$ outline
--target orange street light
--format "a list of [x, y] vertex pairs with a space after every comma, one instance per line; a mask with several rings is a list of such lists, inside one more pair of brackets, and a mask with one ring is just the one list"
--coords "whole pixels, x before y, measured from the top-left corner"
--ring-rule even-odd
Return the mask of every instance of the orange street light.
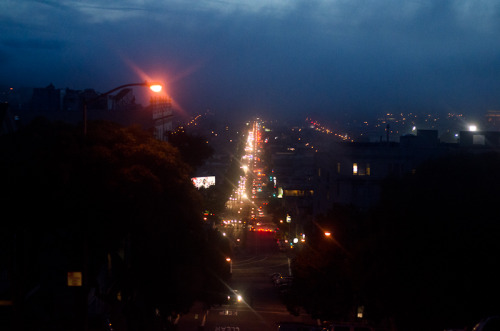
[[146, 81], [142, 83], [134, 83], [122, 85], [112, 89], [100, 95], [95, 98], [88, 101], [84, 100], [83, 111], [83, 135], [86, 136], [87, 132], [87, 108], [88, 104], [91, 104], [102, 98], [103, 98], [112, 93], [116, 91], [127, 87], [136, 86], [145, 86], [150, 88], [153, 92], [157, 93], [162, 90], [162, 85], [157, 82], [148, 82]]
[[160, 84], [155, 83], [150, 85], [149, 86], [149, 87], [152, 91], [157, 93], [162, 91], [162, 85]]

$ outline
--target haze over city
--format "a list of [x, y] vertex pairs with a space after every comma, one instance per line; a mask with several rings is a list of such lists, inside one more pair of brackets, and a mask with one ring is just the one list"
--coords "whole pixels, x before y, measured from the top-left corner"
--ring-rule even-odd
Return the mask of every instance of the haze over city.
[[[99, 0], [90, 0], [85, 2], [41, 0], [4, 0], [0, 5], [0, 85], [16, 87], [44, 87], [52, 83], [59, 88], [108, 90], [122, 84], [147, 80], [163, 81], [178, 110], [191, 114], [210, 109], [218, 113], [237, 115], [260, 114], [304, 118], [309, 115], [330, 119], [346, 114], [363, 115], [384, 112], [453, 112], [482, 115], [488, 110], [500, 110], [500, 38], [500, 3], [493, 0], [400, 1], [390, 0], [364, 1], [203, 1], [183, 0], [165, 2], [130, 0], [115, 3]], [[137, 89], [140, 100], [147, 100], [145, 92]]]

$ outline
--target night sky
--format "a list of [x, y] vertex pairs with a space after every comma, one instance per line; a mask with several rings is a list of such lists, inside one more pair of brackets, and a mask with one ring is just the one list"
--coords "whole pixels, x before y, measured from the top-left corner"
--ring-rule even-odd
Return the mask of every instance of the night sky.
[[[91, 88], [104, 92], [122, 84], [153, 80], [165, 81], [167, 92], [174, 100], [179, 110], [193, 114], [209, 109], [216, 112], [236, 115], [263, 114], [304, 118], [309, 115], [331, 118], [345, 114], [362, 115], [389, 112], [430, 112], [480, 114], [493, 109], [500, 110], [500, 0], [265, 0], [106, 0], [1, 0], [0, 5], [0, 84], [16, 87], [44, 87], [52, 83], [58, 88], [84, 89]], [[142, 98], [145, 91], [139, 88], [135, 92]]]

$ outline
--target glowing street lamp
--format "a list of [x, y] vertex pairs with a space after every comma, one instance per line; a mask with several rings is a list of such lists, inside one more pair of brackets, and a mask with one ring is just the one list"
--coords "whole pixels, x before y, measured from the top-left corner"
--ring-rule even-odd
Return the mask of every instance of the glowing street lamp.
[[103, 98], [116, 91], [127, 87], [136, 86], [144, 86], [149, 87], [152, 91], [156, 93], [161, 92], [162, 88], [162, 84], [155, 82], [146, 82], [140, 83], [135, 83], [125, 84], [112, 89], [100, 95], [95, 98], [88, 101], [84, 100], [83, 111], [83, 135], [86, 136], [87, 132], [87, 108], [88, 104], [91, 104], [102, 98]]
[[476, 125], [472, 124], [471, 123], [468, 127], [468, 130], [472, 132], [474, 132], [478, 130]]
[[157, 83], [152, 83], [154, 84], [149, 85], [149, 87], [152, 91], [157, 93], [162, 91], [162, 85], [161, 85]]
[[229, 257], [227, 257], [226, 260], [229, 264], [229, 273], [232, 274], [232, 259]]

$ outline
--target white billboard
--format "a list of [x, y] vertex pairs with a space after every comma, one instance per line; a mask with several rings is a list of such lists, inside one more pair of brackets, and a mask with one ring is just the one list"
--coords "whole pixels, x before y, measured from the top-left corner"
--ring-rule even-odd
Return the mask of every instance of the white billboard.
[[200, 188], [205, 187], [203, 188], [207, 188], [213, 185], [215, 185], [215, 176], [207, 176], [205, 177], [195, 177], [191, 179], [193, 183], [194, 186], [199, 189]]

